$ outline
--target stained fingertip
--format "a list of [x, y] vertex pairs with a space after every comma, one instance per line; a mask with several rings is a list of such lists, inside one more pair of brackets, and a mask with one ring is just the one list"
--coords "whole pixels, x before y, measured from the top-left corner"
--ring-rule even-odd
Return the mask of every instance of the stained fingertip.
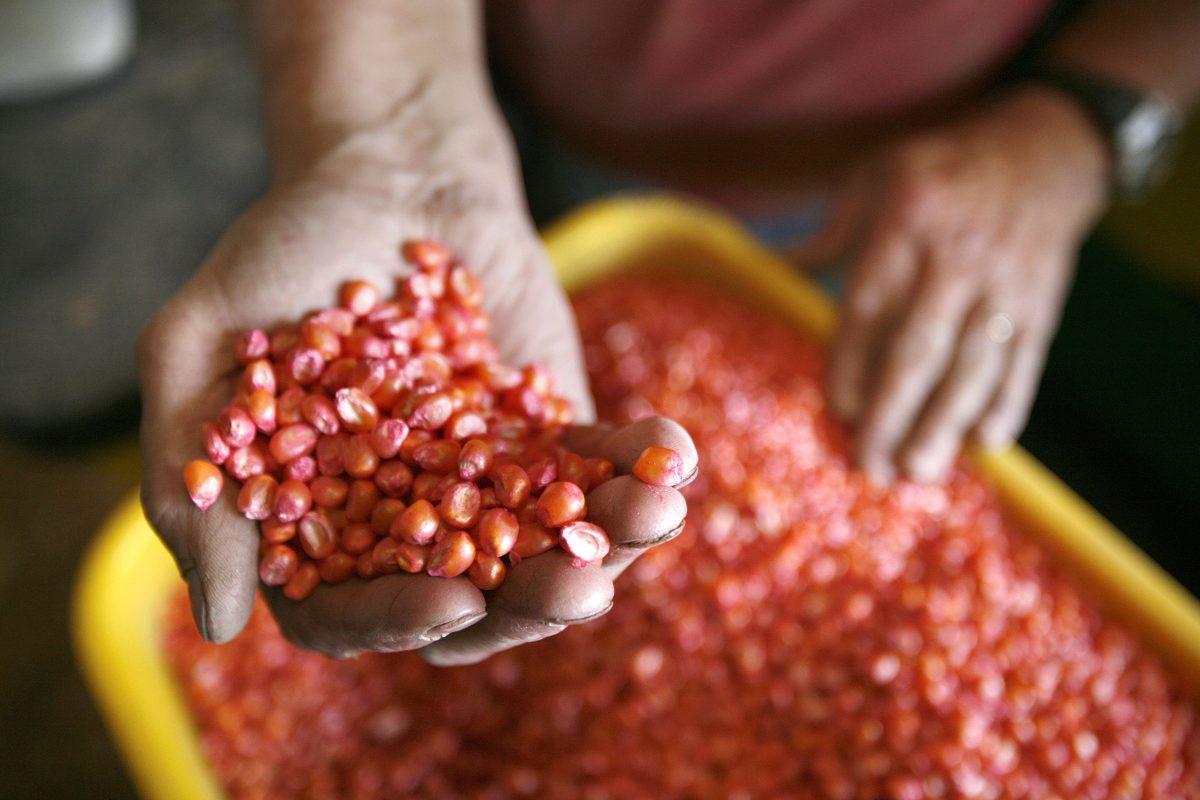
[[646, 448], [655, 445], [674, 450], [683, 460], [682, 470], [685, 475], [693, 477], [698, 469], [699, 459], [694, 443], [685, 429], [673, 420], [658, 415], [644, 418], [615, 431], [606, 438], [602, 446], [603, 455], [613, 462], [618, 473], [629, 473], [638, 459]]
[[681, 529], [687, 514], [687, 503], [681, 493], [674, 488], [647, 484], [629, 475], [622, 475], [609, 480], [587, 494], [589, 520], [603, 527], [608, 534], [614, 548], [644, 548], [673, 538]]
[[482, 594], [465, 579], [449, 579], [420, 574], [413, 575], [400, 573], [365, 581], [354, 579], [337, 585], [321, 584], [305, 601], [293, 602], [275, 591], [267, 594], [284, 634], [299, 646], [327, 654], [371, 652], [395, 652], [420, 648], [481, 621], [487, 612]]
[[536, 557], [523, 560], [510, 570], [505, 582], [497, 592], [494, 602], [506, 611], [518, 617], [557, 624], [567, 624], [589, 619], [602, 613], [612, 605], [614, 590], [612, 582], [599, 564], [574, 565], [572, 557], [563, 550], [553, 550]]
[[562, 631], [568, 626], [564, 623], [551, 623], [520, 618], [502, 610], [496, 610], [483, 621], [441, 639], [417, 651], [422, 658], [433, 666], [446, 667], [469, 665], [481, 662], [495, 653], [508, 648], [539, 641]]
[[451, 634], [461, 631], [478, 623], [487, 616], [486, 611], [472, 611], [447, 622], [436, 624], [417, 636], [423, 641], [432, 643], [440, 640]]

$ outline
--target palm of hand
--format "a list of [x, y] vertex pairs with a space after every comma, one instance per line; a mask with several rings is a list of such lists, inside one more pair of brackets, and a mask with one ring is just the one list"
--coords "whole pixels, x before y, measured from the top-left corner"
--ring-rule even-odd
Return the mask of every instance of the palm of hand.
[[[372, 180], [350, 180], [326, 171], [267, 195], [232, 227], [196, 275], [147, 327], [138, 348], [144, 402], [142, 438], [145, 467], [143, 498], [150, 520], [174, 554], [189, 585], [198, 626], [207, 637], [221, 642], [237, 634], [247, 619], [257, 585], [257, 529], [235, 511], [231, 488], [203, 515], [188, 503], [178, 477], [183, 464], [198, 454], [195, 431], [231, 397], [236, 368], [229, 345], [235, 332], [251, 327], [268, 327], [328, 304], [343, 281], [361, 277], [388, 291], [408, 269], [398, 256], [402, 241], [426, 236], [446, 243], [480, 276], [502, 358], [512, 364], [545, 363], [559, 376], [559, 391], [575, 402], [579, 417], [592, 416], [572, 315], [533, 231], [515, 202], [452, 180], [435, 187], [416, 179], [400, 192]], [[617, 547], [607, 563], [574, 570], [565, 554], [552, 553], [521, 563], [488, 602], [467, 580], [403, 574], [324, 587], [302, 604], [266, 592], [284, 632], [300, 645], [338, 656], [370, 650], [414, 649], [442, 640], [427, 654], [446, 662], [476, 660], [507, 646], [549, 635], [567, 623], [600, 615], [611, 605], [612, 579], [642, 549], [680, 527], [686, 507], [675, 489], [645, 486], [624, 474], [589, 496], [590, 517], [606, 525]], [[617, 432], [591, 428], [573, 432], [582, 449], [609, 457], [626, 474], [640, 449], [657, 442], [681, 451], [694, 468], [696, 453], [685, 433], [667, 420], [651, 419]]]

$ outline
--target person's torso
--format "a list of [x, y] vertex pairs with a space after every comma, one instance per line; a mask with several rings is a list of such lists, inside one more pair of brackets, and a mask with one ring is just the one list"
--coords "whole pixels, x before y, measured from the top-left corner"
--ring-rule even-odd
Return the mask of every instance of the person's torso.
[[1048, 0], [620, 0], [509, 0], [489, 6], [491, 46], [508, 74], [531, 104], [591, 150], [608, 151], [619, 160], [722, 162], [753, 154], [767, 164], [789, 154], [789, 141], [830, 152], [826, 158], [836, 160], [838, 150], [876, 138], [879, 131], [933, 114], [982, 85], [1021, 45], [1048, 10]]

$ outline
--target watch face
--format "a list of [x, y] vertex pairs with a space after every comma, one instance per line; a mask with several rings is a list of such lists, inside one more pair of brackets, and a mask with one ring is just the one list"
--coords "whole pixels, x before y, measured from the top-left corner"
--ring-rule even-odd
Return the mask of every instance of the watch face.
[[1181, 124], [1179, 115], [1170, 104], [1154, 96], [1147, 96], [1142, 99], [1121, 122], [1115, 131], [1114, 142], [1116, 154], [1116, 180], [1124, 193], [1137, 195], [1156, 184], [1162, 177], [1169, 162]]

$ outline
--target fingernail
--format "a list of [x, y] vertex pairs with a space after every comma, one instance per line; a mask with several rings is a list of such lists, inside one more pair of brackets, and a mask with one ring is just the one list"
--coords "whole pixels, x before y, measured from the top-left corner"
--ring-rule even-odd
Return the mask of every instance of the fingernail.
[[642, 549], [661, 544], [676, 538], [682, 531], [685, 525], [685, 521], [664, 533], [651, 536], [643, 539], [624, 542], [616, 545], [616, 549]]
[[608, 613], [613, 608], [614, 603], [610, 601], [606, 607], [599, 611], [592, 614], [576, 618], [561, 620], [555, 620], [550, 624], [563, 625], [570, 625], [582, 623], [596, 619]]
[[190, 568], [183, 574], [188, 587], [190, 601], [196, 626], [202, 638], [206, 641], [212, 641], [209, 629], [207, 604], [205, 600], [203, 587], [198, 574], [194, 568]]
[[471, 613], [447, 622], [429, 628], [420, 637], [423, 641], [430, 642], [436, 641], [451, 634], [471, 626], [486, 617], [486, 612], [473, 612]]
[[686, 477], [672, 487], [675, 489], [681, 489], [687, 486], [695, 480], [699, 473], [699, 464]]

